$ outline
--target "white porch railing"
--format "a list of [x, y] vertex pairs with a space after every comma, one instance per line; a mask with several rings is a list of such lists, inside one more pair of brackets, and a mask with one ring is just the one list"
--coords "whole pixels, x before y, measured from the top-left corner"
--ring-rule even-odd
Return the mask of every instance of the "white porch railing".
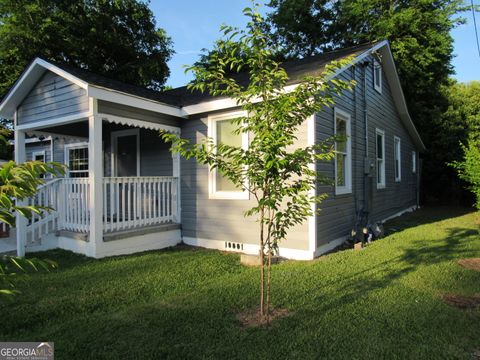
[[26, 232], [27, 238], [27, 243], [33, 244], [39, 242], [42, 236], [57, 230], [59, 225], [61, 211], [59, 211], [62, 205], [62, 185], [63, 187], [62, 179], [55, 179], [44, 184], [39, 187], [36, 195], [28, 200], [27, 204], [48, 208], [51, 210], [42, 210], [41, 214], [32, 213], [32, 218], [28, 221]]
[[88, 232], [89, 230], [90, 219], [89, 212], [89, 178], [63, 178], [64, 207], [61, 216], [61, 221], [60, 223], [61, 229], [77, 232]]
[[[103, 179], [103, 221], [104, 233], [132, 229], [150, 225], [179, 221], [177, 201], [178, 185], [178, 179], [174, 177], [112, 177]], [[87, 233], [90, 228], [90, 186], [88, 178], [63, 178], [50, 181], [40, 187], [35, 197], [29, 199], [28, 204], [46, 207], [52, 209], [51, 211], [44, 210], [41, 214], [33, 214], [32, 218], [27, 225], [27, 243], [33, 244], [39, 242], [43, 236], [58, 230], [67, 230], [75, 232]]]
[[171, 177], [111, 177], [103, 179], [104, 232], [110, 232], [130, 229], [173, 221], [177, 221], [177, 178]]

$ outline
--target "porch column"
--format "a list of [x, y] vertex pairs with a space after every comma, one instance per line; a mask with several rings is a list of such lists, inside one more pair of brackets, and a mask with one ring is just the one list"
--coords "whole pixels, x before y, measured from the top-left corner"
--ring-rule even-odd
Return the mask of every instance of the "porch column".
[[175, 188], [173, 189], [174, 193], [174, 198], [172, 202], [173, 208], [173, 218], [174, 222], [179, 223], [181, 222], [181, 194], [180, 171], [180, 153], [172, 153], [173, 166], [172, 169], [172, 176], [176, 179]]
[[[26, 235], [27, 219], [18, 213], [16, 215], [16, 234], [17, 256], [25, 257], [26, 241]], [[15, 162], [18, 164], [22, 163], [26, 161], [25, 142], [25, 132], [15, 129], [14, 134], [14, 146]], [[25, 200], [21, 201], [17, 201], [17, 205], [23, 206], [26, 205], [26, 201]], [[15, 124], [16, 126], [16, 119]]]
[[96, 100], [90, 99], [94, 104], [92, 114], [89, 118], [89, 140], [88, 144], [89, 158], [89, 193], [90, 197], [89, 202], [90, 224], [89, 241], [90, 253], [87, 255], [96, 257], [98, 245], [103, 241], [103, 163], [102, 134], [102, 118], [97, 115], [96, 106]]

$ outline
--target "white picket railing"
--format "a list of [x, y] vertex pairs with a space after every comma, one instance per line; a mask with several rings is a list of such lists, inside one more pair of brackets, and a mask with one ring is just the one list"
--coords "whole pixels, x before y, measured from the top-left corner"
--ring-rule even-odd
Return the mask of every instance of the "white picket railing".
[[89, 178], [63, 178], [64, 204], [64, 210], [61, 215], [61, 228], [67, 230], [77, 232], [88, 232], [89, 230], [90, 219], [89, 212]]
[[103, 179], [104, 232], [110, 232], [130, 229], [173, 221], [177, 221], [177, 190], [178, 182], [177, 178], [171, 177], [108, 177]]
[[[103, 208], [104, 232], [111, 232], [139, 228], [145, 226], [178, 221], [179, 217], [177, 202], [178, 184], [178, 179], [173, 177], [109, 177], [103, 179]], [[40, 214], [33, 214], [32, 218], [27, 225], [27, 243], [37, 243], [45, 235], [60, 230], [67, 230], [75, 232], [88, 233], [90, 224], [89, 178], [63, 178], [50, 181], [40, 187], [35, 197], [29, 199], [28, 204], [48, 208]]]
[[40, 214], [33, 213], [31, 218], [28, 222], [27, 227], [27, 242], [31, 244], [37, 243], [45, 235], [58, 229], [62, 204], [62, 179], [55, 179], [44, 184], [39, 187], [36, 195], [27, 201], [27, 205], [33, 205], [44, 208]]

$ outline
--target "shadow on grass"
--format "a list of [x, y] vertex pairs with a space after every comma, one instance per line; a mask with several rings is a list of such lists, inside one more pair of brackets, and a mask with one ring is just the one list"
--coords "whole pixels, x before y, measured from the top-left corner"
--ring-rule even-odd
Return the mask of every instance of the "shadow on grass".
[[388, 229], [394, 229], [397, 231], [421, 225], [431, 224], [436, 222], [463, 216], [469, 213], [475, 212], [475, 209], [466, 207], [423, 207], [414, 212], [407, 213], [401, 216], [388, 221], [384, 224], [387, 234], [389, 233]]
[[470, 242], [477, 240], [478, 232], [473, 229], [455, 227], [448, 229], [448, 235], [445, 240], [432, 242], [431, 240], [419, 240], [414, 242], [415, 247], [405, 249], [402, 258], [402, 260], [409, 264], [415, 265], [426, 264], [432, 264], [475, 256], [477, 252], [465, 246]]

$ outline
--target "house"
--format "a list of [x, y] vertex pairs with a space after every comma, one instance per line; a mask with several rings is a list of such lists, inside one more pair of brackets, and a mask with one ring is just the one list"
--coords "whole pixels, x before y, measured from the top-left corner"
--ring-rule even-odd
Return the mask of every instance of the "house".
[[[19, 218], [17, 233], [18, 254], [58, 247], [95, 257], [101, 257], [164, 248], [182, 242], [196, 246], [254, 254], [258, 253], [258, 227], [253, 218], [244, 218], [243, 211], [251, 207], [253, 202], [246, 193], [239, 191], [223, 178], [207, 167], [171, 154], [168, 147], [157, 134], [160, 130], [175, 133], [196, 143], [209, 134], [215, 141], [229, 133], [231, 140], [248, 146], [248, 137], [233, 138], [227, 120], [237, 115], [239, 110], [233, 100], [189, 92], [184, 88], [158, 92], [121, 83], [78, 69], [37, 58], [27, 68], [0, 104], [0, 116], [15, 119], [15, 157], [18, 162], [34, 158], [61, 162], [69, 166], [65, 178], [49, 180], [40, 190], [34, 202], [55, 208], [52, 212], [28, 222]], [[354, 61], [336, 73], [338, 78], [355, 80], [357, 84], [353, 91], [346, 91], [335, 98], [335, 105], [311, 117], [298, 132], [298, 146], [312, 145], [335, 134], [348, 135], [347, 141], [338, 145], [335, 161], [312, 164], [320, 172], [332, 178], [334, 186], [319, 185], [314, 191], [330, 195], [320, 206], [321, 213], [291, 231], [279, 250], [281, 256], [294, 259], [311, 259], [339, 245], [350, 233], [361, 210], [367, 213], [371, 222], [379, 222], [416, 208], [418, 204], [419, 170], [419, 153], [425, 149], [409, 115], [388, 42], [382, 41], [332, 52], [283, 64], [289, 75], [289, 85], [293, 86], [305, 75], [318, 73], [331, 61], [354, 55]], [[29, 156], [26, 136], [34, 136], [39, 140]]]

